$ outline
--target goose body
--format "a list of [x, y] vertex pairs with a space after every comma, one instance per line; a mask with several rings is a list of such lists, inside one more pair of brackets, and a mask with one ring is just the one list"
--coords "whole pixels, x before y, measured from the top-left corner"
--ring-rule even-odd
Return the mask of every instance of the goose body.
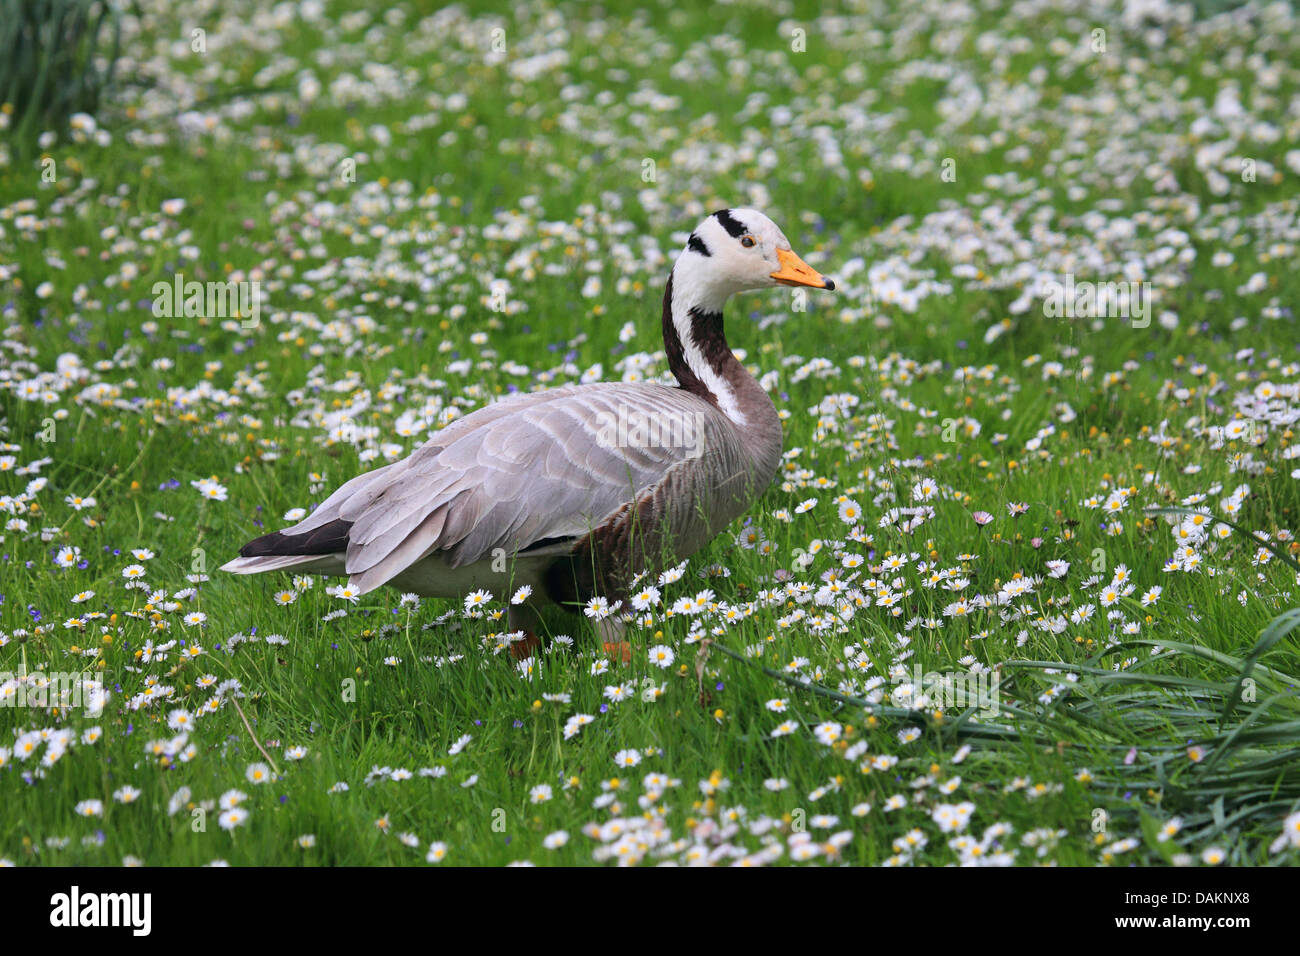
[[511, 629], [533, 631], [536, 606], [553, 603], [574, 607], [599, 594], [618, 601], [634, 572], [689, 557], [744, 512], [777, 473], [782, 449], [781, 420], [764, 390], [735, 358], [725, 340], [721, 306], [734, 292], [783, 284], [835, 288], [793, 254], [782, 232], [761, 212], [743, 209], [714, 212], [692, 233], [668, 280], [663, 307], [664, 345], [678, 388], [656, 383], [592, 383], [516, 395], [485, 406], [441, 429], [407, 458], [354, 478], [335, 490], [310, 516], [289, 528], [252, 540], [222, 570], [241, 574], [286, 569], [346, 576], [359, 594], [387, 584], [425, 596], [459, 598], [481, 587], [495, 592], [531, 586], [530, 607], [511, 605]]

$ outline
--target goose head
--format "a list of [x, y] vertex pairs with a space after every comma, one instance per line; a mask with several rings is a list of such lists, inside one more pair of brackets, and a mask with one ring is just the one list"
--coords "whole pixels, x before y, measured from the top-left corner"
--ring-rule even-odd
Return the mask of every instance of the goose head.
[[691, 234], [674, 270], [677, 284], [689, 283], [696, 306], [719, 307], [732, 294], [782, 285], [834, 290], [834, 282], [813, 269], [794, 252], [786, 236], [770, 218], [754, 208], [721, 209], [702, 221]]
[[664, 294], [663, 335], [670, 370], [682, 388], [715, 405], [738, 426], [750, 429], [772, 458], [773, 469], [781, 447], [781, 420], [764, 390], [734, 357], [723, 330], [723, 305], [732, 294], [784, 285], [834, 290], [836, 284], [816, 271], [793, 252], [785, 235], [766, 215], [752, 208], [722, 209], [703, 220], [690, 235], [672, 270]]

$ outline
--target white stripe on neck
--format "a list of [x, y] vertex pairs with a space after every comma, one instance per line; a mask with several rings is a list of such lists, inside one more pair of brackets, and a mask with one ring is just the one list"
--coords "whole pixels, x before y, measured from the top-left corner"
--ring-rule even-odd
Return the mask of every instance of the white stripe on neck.
[[747, 425], [747, 420], [740, 408], [737, 395], [731, 384], [710, 365], [693, 335], [691, 310], [721, 315], [729, 292], [717, 289], [708, 279], [709, 258], [691, 252], [681, 256], [676, 263], [673, 274], [673, 288], [671, 304], [672, 320], [683, 349], [683, 358], [689, 368], [716, 399], [719, 409], [738, 425]]

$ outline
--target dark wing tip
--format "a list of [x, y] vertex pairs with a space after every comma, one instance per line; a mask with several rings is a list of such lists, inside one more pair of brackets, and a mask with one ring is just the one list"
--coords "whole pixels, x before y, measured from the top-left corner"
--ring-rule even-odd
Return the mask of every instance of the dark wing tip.
[[245, 544], [239, 551], [240, 557], [254, 557], [290, 554], [282, 540], [286, 537], [282, 533], [277, 531], [254, 539]]
[[270, 533], [254, 539], [243, 546], [238, 554], [242, 557], [321, 555], [347, 551], [349, 533], [352, 523], [343, 519], [335, 519], [305, 534], [290, 535], [280, 531]]

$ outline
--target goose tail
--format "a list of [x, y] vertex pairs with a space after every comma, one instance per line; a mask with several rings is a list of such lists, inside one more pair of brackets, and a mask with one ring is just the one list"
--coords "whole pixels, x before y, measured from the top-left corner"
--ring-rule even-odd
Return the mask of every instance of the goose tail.
[[338, 573], [344, 566], [351, 522], [336, 519], [322, 526], [299, 534], [282, 531], [273, 532], [254, 539], [240, 548], [240, 556], [221, 566], [222, 571], [239, 574], [260, 573], [290, 568], [327, 573]]

